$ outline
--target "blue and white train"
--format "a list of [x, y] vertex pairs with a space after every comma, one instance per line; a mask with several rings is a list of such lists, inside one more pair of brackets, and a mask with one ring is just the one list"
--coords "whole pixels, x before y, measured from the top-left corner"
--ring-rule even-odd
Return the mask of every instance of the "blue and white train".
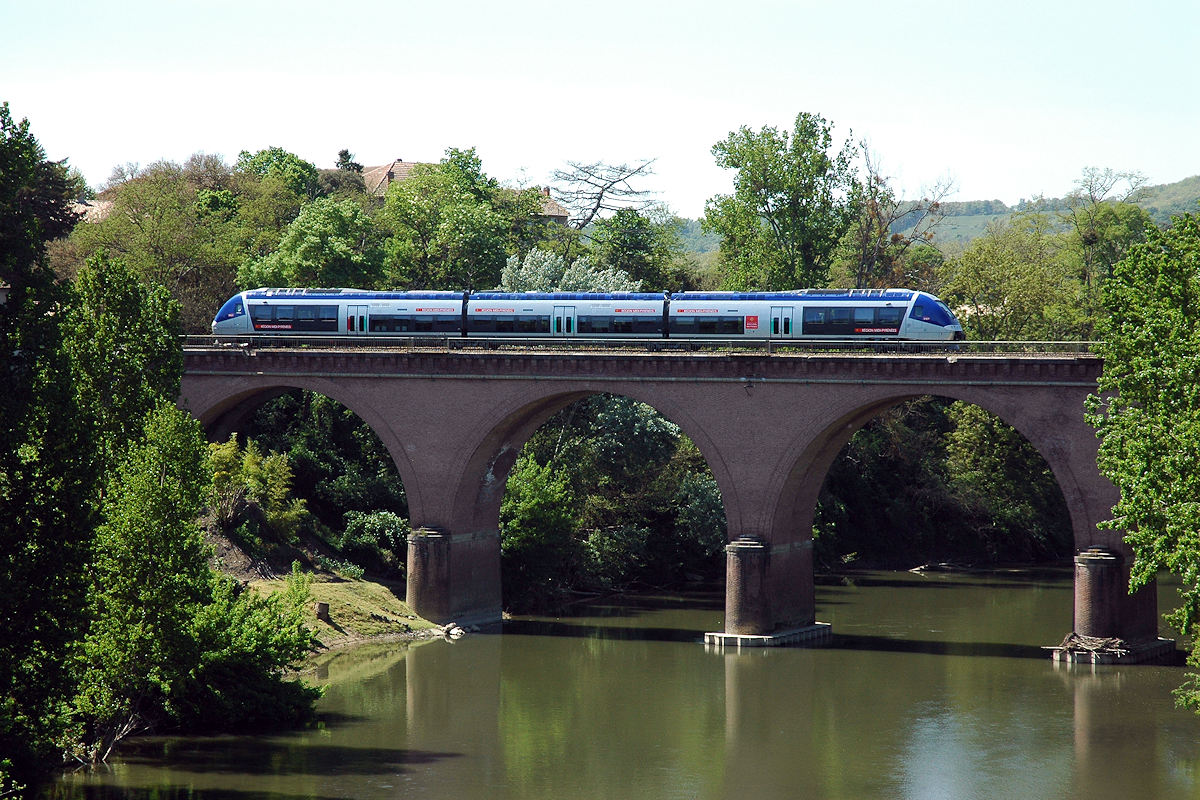
[[211, 324], [214, 336], [272, 335], [305, 336], [439, 337], [608, 338], [905, 340], [946, 341], [964, 339], [963, 327], [944, 303], [928, 293], [904, 289], [836, 290], [809, 289], [786, 292], [570, 293], [531, 293], [425, 291], [397, 292], [345, 289], [264, 288], [238, 293], [223, 305]]

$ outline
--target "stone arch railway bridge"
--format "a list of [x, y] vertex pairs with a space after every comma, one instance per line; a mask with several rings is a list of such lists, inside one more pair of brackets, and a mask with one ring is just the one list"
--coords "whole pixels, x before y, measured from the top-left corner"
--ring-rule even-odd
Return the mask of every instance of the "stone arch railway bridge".
[[880, 412], [915, 396], [935, 395], [969, 402], [988, 410], [1022, 433], [1044, 457], [1057, 479], [1070, 512], [1076, 549], [1074, 631], [1082, 635], [1149, 643], [1157, 638], [1157, 608], [1153, 586], [1129, 596], [1126, 586], [1131, 553], [1118, 531], [1098, 529], [1117, 499], [1117, 489], [1096, 470], [1097, 438], [1083, 417], [1084, 397], [1095, 390], [1103, 362], [1093, 355], [858, 354], [481, 350], [223, 346], [186, 348], [180, 403], [198, 418], [212, 437], [227, 437], [264, 400], [293, 388], [312, 390], [342, 403], [373, 427], [394, 460], [408, 497], [413, 536], [409, 539], [407, 600], [417, 614], [436, 622], [490, 622], [501, 617], [499, 511], [506, 478], [524, 441], [557, 410], [597, 392], [624, 395], [652, 406], [692, 438], [711, 467], [724, 500], [728, 526], [725, 636], [778, 638], [815, 624], [812, 525], [818, 493], [831, 463], [855, 431]]

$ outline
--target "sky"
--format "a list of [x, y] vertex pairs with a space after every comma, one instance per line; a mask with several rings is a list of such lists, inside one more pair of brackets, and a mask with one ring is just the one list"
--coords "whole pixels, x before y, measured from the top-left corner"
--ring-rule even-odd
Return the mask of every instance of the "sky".
[[544, 185], [569, 162], [654, 163], [654, 173], [639, 184], [681, 217], [699, 218], [709, 197], [731, 191], [733, 174], [716, 166], [711, 147], [740, 127], [790, 129], [798, 112], [817, 113], [832, 123], [835, 141], [864, 141], [899, 195], [913, 200], [939, 183], [953, 182], [952, 200], [1018, 200], [1065, 195], [1087, 167], [1141, 172], [1153, 186], [1200, 174], [1200, 3], [1195, 0], [994, 2], [746, 0], [676, 0], [384, 2], [380, 0], [272, 3], [247, 0], [88, 2], [0, 0], [0, 96], [17, 119], [26, 118], [50, 159], [67, 159], [97, 188], [121, 165], [185, 160], [193, 153], [219, 154], [232, 164], [240, 151], [280, 146], [324, 168], [346, 147], [366, 167], [401, 160], [434, 163], [450, 148], [476, 148], [486, 173], [512, 186]]

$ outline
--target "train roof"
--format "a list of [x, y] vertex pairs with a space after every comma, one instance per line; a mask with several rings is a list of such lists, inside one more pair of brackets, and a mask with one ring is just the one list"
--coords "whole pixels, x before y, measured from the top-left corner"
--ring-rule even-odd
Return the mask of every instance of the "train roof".
[[631, 300], [646, 301], [655, 300], [660, 301], [664, 299], [664, 293], [616, 292], [527, 292], [517, 293], [495, 292], [480, 292], [469, 295], [472, 300], [604, 300]]
[[735, 300], [758, 301], [791, 300], [811, 300], [815, 299], [839, 301], [884, 300], [908, 302], [916, 292], [912, 289], [809, 289], [775, 292], [679, 292], [671, 294], [670, 300], [720, 300], [731, 301]]
[[396, 291], [364, 290], [344, 288], [261, 288], [244, 292], [245, 296], [250, 299], [283, 298], [317, 299], [330, 298], [345, 298], [366, 300], [413, 299], [460, 299], [464, 293], [452, 291]]

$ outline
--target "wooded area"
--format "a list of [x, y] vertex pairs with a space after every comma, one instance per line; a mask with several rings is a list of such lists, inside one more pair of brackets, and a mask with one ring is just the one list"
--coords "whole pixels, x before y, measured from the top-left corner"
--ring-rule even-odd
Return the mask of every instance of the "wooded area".
[[[510, 187], [487, 174], [474, 150], [451, 149], [376, 196], [348, 149], [324, 170], [280, 148], [241, 153], [233, 166], [211, 155], [118, 170], [97, 194], [63, 163], [49, 162], [26, 122], [13, 121], [5, 104], [0, 119], [0, 279], [11, 288], [0, 316], [8, 389], [0, 399], [6, 440], [0, 451], [0, 585], [6, 596], [0, 652], [0, 796], [33, 779], [63, 752], [82, 762], [102, 760], [123, 735], [152, 726], [220, 729], [238, 706], [239, 722], [302, 720], [312, 709], [313, 691], [280, 675], [314, 643], [298, 617], [306, 580], [297, 572], [287, 595], [263, 599], [209, 570], [204, 536], [222, 535], [258, 557], [295, 550], [339, 575], [402, 575], [407, 526], [405, 493], [384, 448], [363, 422], [327, 398], [295, 392], [261, 407], [246, 438], [208, 445], [194, 420], [174, 408], [181, 366], [178, 334], [206, 332], [216, 308], [239, 289], [275, 285], [410, 289], [647, 290], [905, 286], [935, 293], [957, 311], [970, 339], [1104, 340], [1106, 401], [1090, 408], [1102, 438], [1101, 466], [1123, 490], [1115, 518], [1138, 550], [1137, 581], [1164, 567], [1185, 576], [1187, 604], [1175, 622], [1188, 633], [1199, 601], [1194, 454], [1200, 447], [1198, 225], [1193, 214], [1163, 224], [1137, 203], [1138, 175], [1090, 169], [1062, 201], [999, 211], [988, 202], [970, 211], [995, 216], [982, 234], [963, 244], [939, 244], [939, 224], [968, 210], [947, 203], [948, 185], [918, 199], [898, 199], [861, 142], [835, 142], [830, 121], [802, 112], [790, 130], [740, 128], [712, 147], [717, 164], [735, 172], [734, 191], [709, 200], [700, 229], [648, 200], [641, 188], [653, 165], [572, 164], [557, 173], [553, 194], [569, 208], [567, 224], [553, 219], [541, 188]], [[720, 576], [725, 533], [720, 492], [696, 447], [654, 409], [618, 396], [594, 396], [566, 408], [533, 434], [510, 474], [500, 519], [505, 600], [512, 610], [553, 607], [572, 592], [668, 585]], [[930, 561], [1047, 561], [1069, 556], [1073, 543], [1062, 497], [1044, 461], [1018, 433], [976, 407], [924, 397], [887, 412], [856, 434], [826, 479], [814, 528], [818, 564], [907, 567]], [[91, 202], [86, 221], [71, 211], [79, 198]]]

